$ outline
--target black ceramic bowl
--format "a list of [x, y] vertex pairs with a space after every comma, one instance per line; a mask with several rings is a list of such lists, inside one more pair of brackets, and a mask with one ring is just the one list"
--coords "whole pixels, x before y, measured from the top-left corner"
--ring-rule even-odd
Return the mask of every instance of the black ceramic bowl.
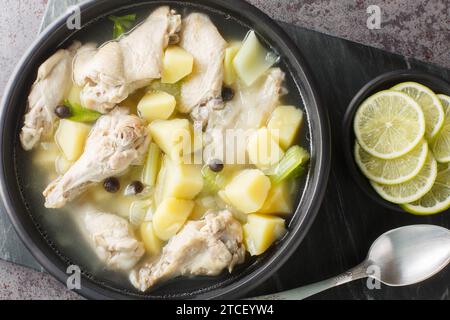
[[231, 274], [224, 274], [215, 278], [179, 279], [144, 294], [117, 286], [106, 279], [100, 279], [84, 270], [79, 293], [85, 297], [101, 299], [127, 299], [132, 298], [143, 299], [198, 298], [204, 299], [240, 297], [266, 279], [282, 265], [296, 249], [305, 236], [317, 213], [326, 188], [329, 171], [330, 147], [327, 117], [320, 106], [304, 59], [290, 39], [277, 24], [257, 9], [244, 1], [232, 0], [159, 1], [127, 0], [99, 0], [86, 2], [81, 5], [82, 30], [69, 30], [66, 26], [67, 14], [56, 21], [43, 32], [21, 60], [12, 76], [4, 96], [1, 113], [0, 161], [1, 165], [1, 196], [9, 217], [20, 237], [34, 256], [44, 268], [65, 284], [67, 277], [66, 270], [69, 264], [78, 264], [69, 256], [65, 256], [46, 234], [33, 218], [33, 210], [39, 210], [29, 206], [20, 183], [17, 159], [23, 152], [18, 141], [18, 135], [25, 109], [27, 96], [39, 65], [60, 47], [67, 47], [71, 40], [80, 38], [85, 30], [102, 21], [109, 15], [144, 10], [148, 13], [157, 6], [164, 4], [190, 8], [208, 13], [229, 21], [231, 28], [235, 23], [253, 30], [281, 56], [281, 64], [295, 85], [290, 89], [297, 92], [298, 99], [297, 104], [302, 106], [307, 116], [306, 134], [308, 146], [312, 154], [309, 172], [305, 180], [305, 185], [298, 197], [298, 204], [294, 216], [289, 222], [287, 235], [265, 254], [251, 261]]
[[400, 212], [405, 212], [402, 208], [381, 198], [371, 186], [368, 179], [363, 175], [355, 161], [354, 156], [354, 152], [355, 136], [353, 128], [353, 123], [356, 112], [361, 104], [370, 96], [382, 90], [390, 89], [395, 85], [404, 82], [411, 81], [420, 83], [428, 87], [436, 93], [450, 95], [450, 84], [436, 76], [419, 71], [411, 70], [399, 70], [386, 73], [379, 76], [368, 83], [358, 92], [349, 105], [344, 118], [343, 129], [343, 135], [344, 149], [346, 162], [354, 180], [361, 189], [374, 201], [389, 209]]

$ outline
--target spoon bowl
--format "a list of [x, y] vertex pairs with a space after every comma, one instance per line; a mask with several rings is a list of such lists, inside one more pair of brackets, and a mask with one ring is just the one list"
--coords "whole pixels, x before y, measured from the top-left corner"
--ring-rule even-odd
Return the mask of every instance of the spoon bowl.
[[414, 284], [425, 280], [442, 270], [450, 261], [450, 231], [442, 227], [430, 225], [413, 225], [392, 230], [380, 236], [373, 244], [369, 251], [367, 259], [370, 265], [375, 266], [379, 268], [380, 273], [372, 276], [383, 283], [390, 286], [402, 286]]
[[431, 277], [446, 267], [450, 262], [450, 230], [442, 227], [431, 225], [412, 225], [391, 230], [385, 233], [375, 240], [369, 251], [366, 260], [359, 265], [340, 275], [323, 281], [279, 293], [255, 298], [259, 300], [301, 300], [328, 289], [359, 279], [370, 277], [390, 286], [405, 286], [421, 282]]

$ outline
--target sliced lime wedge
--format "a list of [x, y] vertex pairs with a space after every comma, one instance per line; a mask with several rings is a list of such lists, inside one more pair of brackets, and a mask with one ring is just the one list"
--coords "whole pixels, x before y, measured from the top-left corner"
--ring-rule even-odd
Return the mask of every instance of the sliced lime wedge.
[[389, 160], [380, 159], [369, 154], [356, 143], [355, 148], [355, 158], [356, 162], [363, 173], [367, 178], [375, 182], [388, 185], [399, 184], [413, 179], [420, 171], [423, 167], [427, 158], [428, 152], [428, 144], [424, 141], [415, 148], [404, 156]]
[[391, 89], [401, 91], [405, 93], [415, 100], [421, 107], [424, 113], [426, 125], [426, 131], [425, 136], [430, 142], [438, 134], [442, 127], [444, 122], [444, 112], [443, 107], [440, 100], [437, 96], [432, 90], [425, 86], [421, 84], [414, 82], [406, 82], [396, 85]]
[[437, 173], [437, 163], [432, 154], [429, 151], [425, 165], [416, 177], [404, 183], [393, 185], [383, 185], [372, 181], [371, 183], [376, 192], [383, 198], [388, 201], [393, 203], [400, 204], [410, 203], [418, 200], [431, 190], [436, 179]]
[[446, 210], [450, 208], [450, 164], [438, 164], [438, 172], [436, 180], [431, 190], [421, 198], [415, 202], [408, 204], [402, 205], [402, 208], [411, 213], [419, 215], [429, 215], [439, 213]]
[[438, 95], [443, 105], [445, 113], [445, 119], [444, 124], [441, 130], [435, 138], [431, 146], [435, 156], [436, 160], [439, 162], [445, 163], [450, 162], [450, 97], [445, 95]]
[[405, 155], [413, 149], [421, 142], [425, 132], [425, 120], [423, 112], [419, 104], [406, 94], [398, 91], [386, 90], [377, 93], [365, 100], [359, 108], [355, 115], [354, 128], [355, 134], [360, 145], [365, 151], [373, 156], [383, 159], [393, 159]]

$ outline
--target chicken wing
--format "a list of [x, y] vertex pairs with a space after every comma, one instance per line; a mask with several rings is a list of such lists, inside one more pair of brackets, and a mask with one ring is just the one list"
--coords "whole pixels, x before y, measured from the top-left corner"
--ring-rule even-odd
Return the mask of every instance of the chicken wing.
[[180, 112], [187, 113], [192, 113], [193, 119], [204, 122], [209, 111], [222, 107], [222, 100], [221, 96], [223, 81], [223, 65], [224, 55], [227, 44], [217, 29], [208, 16], [198, 13], [192, 13], [183, 20], [181, 36], [180, 42], [180, 46], [194, 56], [195, 65], [193, 73], [182, 83], [181, 90], [180, 100], [178, 108]]
[[76, 52], [81, 46], [80, 42], [76, 42], [67, 49], [63, 49], [59, 50], [42, 64], [39, 68], [37, 78], [32, 87], [28, 100], [27, 110], [24, 119], [24, 123], [20, 135], [20, 139], [22, 146], [25, 150], [31, 150], [40, 140], [49, 138], [53, 132], [55, 120], [56, 120], [55, 109], [64, 100], [72, 86], [72, 62]]
[[78, 85], [83, 88], [81, 92], [81, 99], [83, 106], [104, 113], [108, 112], [125, 99], [134, 91], [147, 85], [153, 80], [161, 77], [164, 49], [168, 46], [169, 38], [179, 31], [181, 23], [181, 17], [177, 15], [166, 5], [157, 9], [141, 24], [128, 34], [121, 37], [117, 40], [108, 42], [97, 50], [86, 51], [75, 58], [74, 78]]
[[224, 269], [228, 269], [229, 273], [238, 264], [243, 263], [245, 256], [245, 249], [243, 243], [243, 232], [240, 224], [229, 211], [222, 211], [218, 213], [208, 213], [203, 220], [188, 222], [180, 232], [170, 240], [163, 250], [161, 257], [155, 263], [148, 263], [138, 270], [133, 270], [130, 275], [130, 280], [135, 287], [142, 291], [144, 291], [161, 281], [176, 277], [182, 275], [199, 275], [212, 276], [220, 274]]
[[122, 270], [129, 270], [135, 266], [137, 262], [141, 259], [145, 252], [143, 244], [137, 240], [131, 227], [127, 220], [114, 214], [93, 211], [86, 213], [83, 220], [85, 229], [90, 240], [98, 257], [106, 264], [108, 268]]
[[[217, 159], [221, 160], [225, 163], [230, 163], [230, 160], [239, 161], [245, 155], [246, 141], [251, 130], [255, 130], [265, 125], [272, 112], [279, 104], [280, 98], [283, 92], [282, 85], [285, 75], [279, 68], [272, 68], [259, 80], [249, 87], [242, 84], [238, 83], [238, 93], [232, 101], [226, 103], [224, 108], [210, 113], [204, 135], [205, 142], [204, 159], [206, 163], [213, 159]], [[234, 141], [224, 141], [231, 138]]]
[[64, 175], [58, 178], [49, 185], [43, 193], [46, 199], [45, 206], [48, 208], [60, 208], [80, 194], [91, 184], [100, 182], [108, 177], [120, 175], [126, 171], [130, 165], [142, 162], [143, 157], [148, 145], [148, 135], [147, 130], [142, 121], [136, 116], [128, 114], [128, 110], [124, 108], [116, 108], [110, 114], [100, 117], [92, 129], [87, 140], [84, 152], [82, 155]]

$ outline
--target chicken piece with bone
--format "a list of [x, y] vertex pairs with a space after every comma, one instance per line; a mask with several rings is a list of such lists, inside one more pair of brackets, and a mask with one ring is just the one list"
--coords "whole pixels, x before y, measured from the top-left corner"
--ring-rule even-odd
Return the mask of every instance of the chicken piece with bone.
[[[273, 111], [279, 105], [281, 96], [285, 90], [282, 85], [285, 75], [279, 68], [272, 68], [267, 71], [267, 73], [251, 86], [248, 87], [241, 83], [237, 83], [239, 94], [231, 101], [227, 102], [222, 110], [217, 110], [209, 114], [208, 122], [204, 134], [205, 143], [204, 154], [204, 159], [206, 163], [213, 159], [221, 160], [224, 163], [230, 163], [233, 161], [241, 161], [246, 153], [247, 139], [253, 130], [257, 130], [266, 124]], [[230, 137], [230, 132], [238, 137]], [[232, 138], [231, 143], [224, 140]]]
[[43, 63], [38, 70], [37, 78], [34, 83], [28, 98], [27, 110], [24, 119], [24, 124], [21, 130], [20, 139], [22, 146], [25, 150], [30, 150], [34, 148], [39, 141], [49, 139], [53, 132], [55, 122], [57, 119], [55, 112], [56, 107], [63, 102], [72, 86], [72, 65], [73, 59], [77, 51], [84, 50], [79, 42], [75, 42], [67, 49], [60, 49]]
[[104, 113], [108, 112], [125, 99], [136, 90], [149, 85], [152, 80], [160, 78], [162, 71], [162, 62], [165, 48], [169, 45], [169, 40], [179, 32], [181, 21], [181, 17], [168, 7], [164, 6], [157, 9], [141, 24], [128, 34], [121, 37], [117, 40], [108, 42], [96, 50], [87, 50], [75, 57], [74, 68], [74, 79], [78, 86], [82, 87], [81, 100], [84, 107]]
[[221, 95], [223, 83], [223, 78], [224, 68], [223, 63], [225, 51], [227, 44], [217, 29], [208, 16], [198, 13], [192, 13], [183, 20], [182, 27], [181, 37], [179, 45], [194, 57], [195, 64], [193, 73], [182, 83], [181, 87], [180, 100], [178, 108], [181, 113], [191, 113], [193, 119], [204, 123], [208, 117], [209, 112], [216, 109], [221, 109], [223, 106]]
[[83, 226], [92, 245], [98, 257], [106, 264], [108, 268], [119, 270], [129, 270], [135, 266], [137, 262], [141, 259], [145, 252], [143, 244], [137, 240], [131, 227], [127, 220], [114, 214], [92, 211], [85, 214], [83, 221]]
[[129, 115], [127, 108], [116, 108], [110, 114], [101, 116], [92, 129], [87, 140], [83, 154], [70, 168], [64, 175], [58, 178], [49, 185], [43, 193], [46, 199], [45, 206], [48, 208], [60, 208], [80, 194], [85, 191], [88, 186], [100, 182], [109, 177], [121, 175], [128, 169], [130, 165], [142, 163], [149, 141], [149, 136], [146, 128], [141, 119], [133, 115]]
[[236, 265], [244, 262], [245, 254], [245, 249], [243, 243], [243, 232], [240, 224], [228, 210], [215, 213], [209, 212], [202, 221], [189, 221], [178, 234], [172, 238], [164, 248], [162, 254], [156, 262], [152, 263], [147, 263], [138, 270], [133, 270], [130, 275], [130, 280], [135, 287], [142, 291], [145, 291], [160, 281], [165, 280], [179, 276], [194, 275], [214, 276], [219, 274], [226, 268], [230, 273]]

